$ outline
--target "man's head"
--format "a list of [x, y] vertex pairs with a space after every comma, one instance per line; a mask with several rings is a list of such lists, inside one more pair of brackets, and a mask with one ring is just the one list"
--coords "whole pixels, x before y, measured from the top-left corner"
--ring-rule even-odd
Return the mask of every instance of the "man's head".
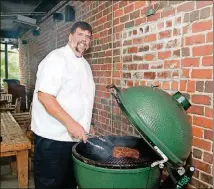
[[80, 22], [77, 22], [72, 26], [70, 35], [69, 36], [69, 46], [73, 49], [74, 53], [78, 56], [82, 56], [87, 49], [89, 48], [92, 35], [92, 30], [91, 26], [87, 23], [82, 21], [78, 21]]

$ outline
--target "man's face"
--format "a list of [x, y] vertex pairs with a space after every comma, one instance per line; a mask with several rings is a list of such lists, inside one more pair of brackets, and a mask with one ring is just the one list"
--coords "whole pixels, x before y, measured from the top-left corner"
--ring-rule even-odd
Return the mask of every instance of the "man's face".
[[74, 33], [69, 35], [69, 42], [72, 49], [76, 51], [77, 55], [82, 56], [87, 49], [89, 49], [90, 45], [91, 37], [91, 33], [87, 30], [83, 30], [79, 28], [78, 27]]

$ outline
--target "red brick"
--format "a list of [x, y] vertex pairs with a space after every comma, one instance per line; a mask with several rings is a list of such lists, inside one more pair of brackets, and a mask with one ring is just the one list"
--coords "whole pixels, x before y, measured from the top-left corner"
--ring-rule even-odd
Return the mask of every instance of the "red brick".
[[132, 4], [124, 8], [124, 13], [126, 14], [132, 12], [134, 9], [134, 4]]
[[125, 7], [128, 3], [128, 1], [120, 1], [119, 3], [119, 7]]
[[194, 6], [195, 2], [194, 1], [192, 2], [188, 2], [177, 7], [177, 13], [182, 12], [182, 11], [186, 12], [194, 10]]
[[172, 21], [170, 20], [166, 22], [166, 27], [171, 27], [172, 25]]
[[187, 87], [187, 92], [195, 92], [195, 90], [196, 86], [195, 81], [188, 80]]
[[213, 71], [210, 69], [193, 69], [192, 72], [191, 76], [192, 78], [207, 79], [212, 79], [212, 75]]
[[193, 47], [193, 56], [204, 56], [209, 55], [213, 53], [213, 45], [205, 45], [201, 46]]
[[170, 86], [170, 82], [166, 81], [164, 81], [162, 85], [162, 89], [167, 90], [169, 90]]
[[213, 91], [213, 81], [206, 81], [205, 84], [205, 92], [208, 93], [212, 93]]
[[135, 20], [135, 26], [137, 26], [142, 24], [146, 22], [146, 17], [141, 18], [143, 17], [141, 17]]
[[169, 9], [171, 10], [163, 11], [161, 13], [161, 18], [167, 17], [171, 15], [174, 15], [175, 13], [175, 9]]
[[178, 82], [174, 81], [173, 81], [171, 85], [171, 89], [174, 90], [176, 90], [177, 92], [178, 88]]
[[133, 87], [133, 81], [132, 80], [128, 80], [127, 83], [128, 88], [129, 87]]
[[211, 166], [208, 164], [195, 159], [193, 159], [192, 162], [193, 165], [198, 169], [208, 173], [211, 173]]
[[129, 71], [133, 70], [137, 70], [137, 68], [138, 64], [130, 64], [129, 66], [128, 64], [128, 69]]
[[171, 78], [171, 72], [169, 71], [164, 71], [162, 72], [158, 72], [157, 74], [158, 78]]
[[185, 47], [183, 48], [182, 49], [182, 55], [183, 57], [190, 56], [190, 48], [189, 47]]
[[146, 86], [146, 81], [140, 81], [140, 86]]
[[148, 7], [145, 7], [141, 9], [141, 17], [145, 17], [146, 19], [145, 15], [146, 11], [147, 11]]
[[193, 67], [191, 66], [195, 67], [198, 67], [200, 62], [200, 58], [186, 58], [182, 59], [182, 66], [185, 67]]
[[[203, 188], [204, 189], [206, 188], [206, 189], [210, 187], [206, 184], [203, 184], [205, 183], [200, 181], [200, 180], [195, 179], [195, 177], [192, 177], [192, 178], [188, 186], [187, 185], [187, 189], [192, 189], [190, 188], [196, 189], [194, 188], [201, 189]], [[196, 170], [193, 175], [195, 175], [196, 171], [198, 172], [198, 170]], [[191, 186], [192, 185], [194, 186]]]
[[145, 36], [144, 41], [145, 42], [155, 41], [156, 39], [156, 34], [153, 34]]
[[143, 7], [146, 5], [146, 1], [139, 1], [135, 2], [135, 10]]
[[190, 45], [204, 43], [205, 41], [205, 35], [203, 34], [199, 34], [201, 35], [195, 35], [190, 37], [186, 37], [185, 40], [185, 45]]
[[186, 91], [187, 81], [181, 80], [180, 83], [180, 91]]
[[207, 139], [213, 141], [213, 130], [204, 130], [204, 139]]
[[161, 29], [164, 28], [164, 22], [160, 22], [162, 23], [158, 23], [157, 27], [159, 28], [157, 29]]
[[203, 95], [193, 95], [192, 98], [192, 102], [196, 104], [212, 105], [211, 104], [211, 98], [209, 96]]
[[163, 64], [151, 64], [150, 67], [150, 69], [159, 69], [163, 68]]
[[190, 73], [189, 70], [190, 69], [187, 69], [183, 68], [182, 71], [182, 77], [190, 78], [189, 77], [190, 74], [188, 73]]
[[192, 142], [193, 146], [197, 147], [201, 149], [203, 149], [207, 151], [210, 151], [211, 149], [211, 142], [209, 141], [205, 141], [205, 140], [193, 137], [193, 141]]
[[115, 11], [114, 16], [115, 18], [120, 17], [123, 15], [123, 9], [118, 9], [120, 10]]
[[193, 119], [193, 124], [199, 126], [210, 129], [212, 129], [212, 123], [213, 123], [212, 119], [207, 118], [203, 117], [194, 116]]
[[207, 57], [203, 57], [202, 60], [202, 65], [205, 66], [213, 66], [213, 56], [205, 56]]
[[158, 59], [159, 59], [163, 60], [168, 58], [171, 57], [171, 51], [165, 51], [161, 52], [158, 52]]
[[119, 23], [119, 18], [115, 18], [113, 21], [113, 25], [118, 25]]
[[203, 106], [199, 106], [193, 105], [186, 111], [189, 113], [200, 115], [204, 115], [204, 107]]
[[203, 7], [208, 6], [213, 4], [213, 1], [196, 1], [196, 9], [198, 9]]
[[143, 44], [144, 38], [142, 37], [138, 38], [134, 38], [133, 40], [133, 44]]
[[114, 1], [113, 10], [114, 11], [116, 11], [119, 7], [119, 3], [117, 2], [116, 4]]
[[121, 17], [120, 18], [120, 23], [123, 23], [128, 21], [129, 19], [129, 15], [125, 15]]
[[193, 136], [201, 138], [203, 138], [203, 129], [198, 127], [193, 126], [192, 128]]
[[145, 72], [144, 74], [144, 78], [147, 79], [155, 79], [156, 75], [156, 73], [154, 72]]
[[124, 28], [124, 24], [121, 24], [115, 27], [116, 32], [121, 32]]
[[213, 42], [213, 32], [208, 32], [206, 36], [206, 42]]
[[[173, 30], [173, 36], [177, 36], [181, 34], [181, 29], [175, 28]], [[184, 40], [184, 39], [183, 38], [183, 40]]]
[[168, 69], [171, 68], [171, 69], [175, 68], [179, 68], [180, 66], [180, 60], [165, 60], [164, 63], [164, 68]]
[[180, 71], [176, 70], [174, 72], [173, 70], [172, 77], [179, 77], [179, 72]]
[[128, 52], [129, 54], [133, 53], [137, 53], [138, 52], [138, 48], [136, 47], [130, 47], [129, 49], [128, 47]]
[[213, 109], [209, 108], [210, 107], [205, 107], [205, 116], [208, 117], [213, 117]]
[[204, 153], [203, 160], [208, 163], [212, 164], [213, 162], [213, 154], [212, 154], [205, 152]]
[[163, 31], [159, 33], [159, 39], [167, 38], [171, 37], [171, 32], [173, 31], [169, 30], [166, 30], [168, 31]]
[[204, 92], [204, 84], [205, 86], [204, 81], [196, 81], [196, 91], [200, 92]]
[[196, 23], [195, 22], [192, 26], [192, 31], [193, 33], [200, 32], [208, 30], [211, 30], [212, 28], [212, 20], [207, 20], [209, 21], [203, 21]]
[[138, 10], [136, 11], [131, 13], [130, 16], [130, 20], [134, 20], [132, 19], [136, 20], [134, 19], [139, 18], [140, 12], [140, 10]]
[[138, 66], [138, 70], [148, 70], [149, 66], [148, 64], [139, 64]]
[[148, 54], [144, 55], [144, 60], [149, 61], [151, 61], [155, 59], [155, 56], [152, 54]]

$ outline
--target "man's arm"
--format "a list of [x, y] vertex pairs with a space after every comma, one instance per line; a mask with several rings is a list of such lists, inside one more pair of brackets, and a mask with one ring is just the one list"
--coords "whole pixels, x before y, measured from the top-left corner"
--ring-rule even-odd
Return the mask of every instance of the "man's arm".
[[86, 138], [85, 132], [83, 127], [70, 116], [60, 105], [57, 101], [55, 97], [47, 93], [39, 92], [38, 93], [38, 99], [43, 105], [47, 112], [58, 120], [66, 127], [68, 131], [73, 137], [78, 138], [84, 141], [85, 143], [87, 139]]

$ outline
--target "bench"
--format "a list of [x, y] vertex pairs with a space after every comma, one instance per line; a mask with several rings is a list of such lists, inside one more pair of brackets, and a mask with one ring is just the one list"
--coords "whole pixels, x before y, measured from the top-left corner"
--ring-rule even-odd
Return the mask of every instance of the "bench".
[[23, 132], [19, 125], [15, 120], [11, 114], [10, 112], [2, 112], [1, 115], [1, 134], [2, 140], [0, 148], [0, 157], [14, 156], [15, 154], [17, 162], [17, 166], [18, 182], [19, 188], [28, 188], [28, 155], [29, 151], [31, 148], [31, 143], [24, 133]]

